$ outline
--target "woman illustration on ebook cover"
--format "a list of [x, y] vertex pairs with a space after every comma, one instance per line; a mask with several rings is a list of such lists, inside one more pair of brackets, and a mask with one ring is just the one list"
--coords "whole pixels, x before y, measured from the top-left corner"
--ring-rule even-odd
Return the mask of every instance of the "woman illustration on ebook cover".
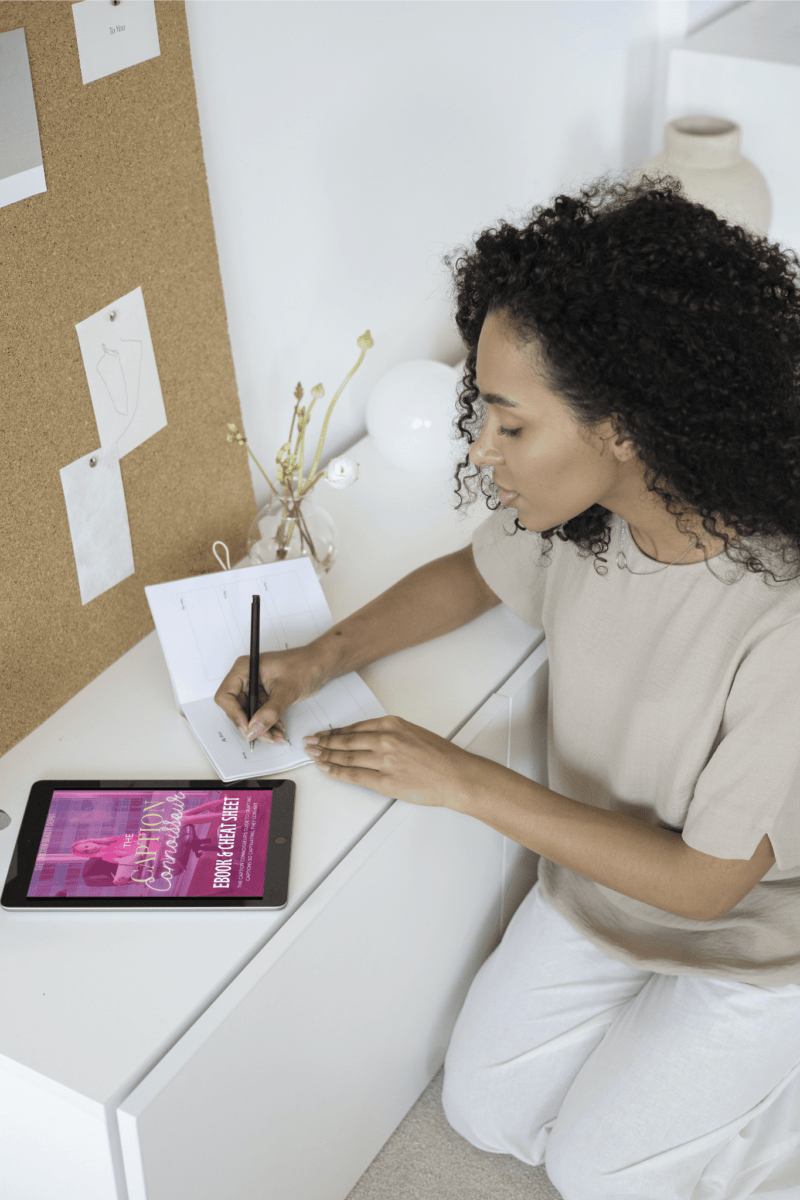
[[[89, 870], [84, 870], [84, 882], [91, 882], [94, 878], [99, 886], [122, 885], [138, 881], [132, 878], [135, 870], [139, 840], [139, 831], [120, 835], [113, 835], [79, 840], [73, 843], [70, 851], [78, 857], [90, 859], [91, 863]], [[224, 798], [222, 795], [182, 812], [179, 823], [181, 830], [194, 822], [203, 823], [222, 815]], [[193, 851], [217, 850], [217, 838], [194, 838], [190, 843]], [[115, 870], [105, 866], [110, 863]]]

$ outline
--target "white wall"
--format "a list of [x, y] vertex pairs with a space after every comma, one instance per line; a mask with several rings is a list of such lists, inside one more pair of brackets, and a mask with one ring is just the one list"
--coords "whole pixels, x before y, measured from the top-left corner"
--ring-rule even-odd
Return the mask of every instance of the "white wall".
[[[435, 358], [453, 365], [464, 356], [451, 313], [449, 279], [439, 257], [500, 217], [512, 217], [607, 170], [630, 169], [660, 147], [652, 145], [657, 32], [665, 19], [685, 32], [690, 5], [646, 0], [386, 0], [365, 1], [188, 0], [186, 5], [206, 166], [243, 420], [252, 447], [273, 478], [275, 453], [288, 436], [295, 384], [324, 384], [329, 399], [358, 355], [355, 339], [368, 327], [376, 344], [334, 410], [321, 464], [366, 433], [364, 412], [371, 385], [391, 367], [412, 358]], [[327, 403], [319, 402], [306, 435], [307, 462], [315, 449]], [[253, 473], [258, 501], [268, 498], [267, 484]], [[226, 445], [222, 429], [220, 453], [244, 452]]]

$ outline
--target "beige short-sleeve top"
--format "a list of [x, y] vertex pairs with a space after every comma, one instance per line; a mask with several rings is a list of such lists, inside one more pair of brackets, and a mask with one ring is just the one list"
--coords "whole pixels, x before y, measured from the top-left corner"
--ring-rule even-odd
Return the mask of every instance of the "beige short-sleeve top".
[[[674, 829], [695, 849], [720, 858], [750, 858], [767, 833], [777, 860], [765, 877], [725, 916], [708, 922], [680, 917], [611, 890], [546, 859], [539, 860], [539, 877], [544, 898], [571, 924], [608, 954], [637, 968], [672, 974], [712, 975], [769, 987], [800, 982], [800, 579], [776, 584], [735, 564], [726, 554], [697, 563], [671, 565], [664, 570], [625, 536], [626, 560], [635, 574], [617, 567], [622, 521], [610, 514], [611, 539], [604, 576], [596, 572], [594, 555], [556, 537], [543, 562], [544, 543], [539, 533], [514, 529], [515, 510], [499, 508], [472, 535], [476, 567], [495, 594], [522, 619], [545, 632], [549, 659], [548, 734], [548, 787], [570, 798]], [[793, 571], [777, 557], [777, 578]]]

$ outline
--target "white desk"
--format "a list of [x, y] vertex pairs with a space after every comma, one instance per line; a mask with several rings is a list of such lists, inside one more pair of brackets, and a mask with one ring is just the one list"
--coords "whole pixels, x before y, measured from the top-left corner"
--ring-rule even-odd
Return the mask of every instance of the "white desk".
[[[288, 773], [298, 784], [288, 907], [278, 913], [0, 913], [0, 1193], [4, 1200], [296, 1200], [342, 1200], [440, 1066], [466, 988], [535, 877], [535, 857], [475, 820], [444, 810], [422, 809], [326, 778], [309, 765]], [[545, 782], [547, 656], [542, 636], [501, 605], [453, 633], [375, 663], [360, 673], [388, 710]], [[0, 805], [14, 820], [0, 835], [0, 871], [4, 879], [30, 785], [37, 778], [204, 778], [213, 773], [176, 706], [157, 638], [152, 632], [0, 760]], [[450, 478], [406, 474], [384, 463], [366, 437], [348, 452], [360, 462], [360, 479], [350, 490], [316, 489], [340, 529], [340, 555], [322, 584], [336, 622], [423, 563], [464, 546], [487, 512], [481, 500], [466, 521], [452, 511]]]

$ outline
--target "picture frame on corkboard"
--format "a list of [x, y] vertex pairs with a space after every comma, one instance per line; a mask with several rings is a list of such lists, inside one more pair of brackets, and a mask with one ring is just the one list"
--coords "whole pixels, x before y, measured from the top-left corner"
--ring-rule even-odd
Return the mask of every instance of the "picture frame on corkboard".
[[[233, 563], [246, 553], [246, 532], [257, 510], [246, 456], [227, 453], [227, 422], [241, 420], [203, 154], [185, 9], [183, 0], [156, 0], [159, 54], [132, 67], [83, 84], [71, 0], [38, 3], [0, 2], [0, 33], [25, 29], [47, 191], [0, 208], [5, 333], [0, 364], [5, 433], [0, 442], [0, 470], [4, 484], [0, 520], [0, 625], [3, 630], [0, 754], [5, 753], [153, 629], [144, 586], [220, 570], [210, 548], [217, 538], [227, 542]], [[75, 325], [141, 287], [168, 423], [120, 460], [135, 572], [83, 605], [59, 470], [101, 446]]]

